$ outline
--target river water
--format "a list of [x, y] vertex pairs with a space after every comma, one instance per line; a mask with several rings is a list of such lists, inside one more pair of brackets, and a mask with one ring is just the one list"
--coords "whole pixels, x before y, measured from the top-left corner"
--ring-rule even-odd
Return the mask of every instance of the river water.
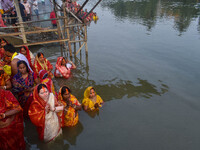
[[[105, 102], [104, 106], [97, 113], [89, 114], [83, 111], [79, 111], [79, 122], [77, 126], [63, 129], [63, 135], [50, 144], [45, 144], [39, 141], [35, 127], [27, 120], [25, 124], [25, 136], [27, 143], [27, 149], [54, 149], [59, 150], [64, 149], [75, 150], [107, 150], [111, 149], [120, 150], [124, 149], [145, 150], [200, 150], [200, 103], [199, 99], [200, 95], [200, 71], [199, 67], [200, 61], [200, 5], [197, 0], [103, 0], [95, 10], [99, 18], [96, 24], [93, 21], [88, 28], [88, 59], [85, 55], [84, 48], [73, 60], [78, 68], [72, 72], [73, 76], [69, 80], [61, 79], [53, 79], [57, 90], [63, 85], [69, 85], [73, 93], [81, 102], [83, 98], [83, 92], [90, 85], [94, 86], [97, 92]], [[48, 45], [33, 51], [35, 55], [39, 51], [43, 52], [55, 67], [57, 57], [60, 56], [60, 47], [56, 45]], [[93, 6], [97, 0], [94, 0], [85, 5], [88, 10]], [[83, 0], [78, 2], [83, 4]]]

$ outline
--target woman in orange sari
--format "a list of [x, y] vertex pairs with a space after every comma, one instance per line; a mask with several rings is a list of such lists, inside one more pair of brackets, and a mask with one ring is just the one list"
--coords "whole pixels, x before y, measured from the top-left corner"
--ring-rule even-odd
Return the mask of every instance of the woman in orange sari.
[[95, 92], [95, 89], [91, 86], [87, 88], [84, 93], [84, 98], [82, 102], [82, 103], [84, 110], [89, 111], [97, 110], [100, 106], [101, 108], [103, 103], [104, 103], [100, 96], [96, 94], [98, 93]]
[[49, 93], [49, 92], [46, 85], [44, 84], [39, 84], [39, 85], [35, 87], [33, 94], [34, 99], [30, 106], [29, 111], [29, 116], [31, 121], [37, 128], [40, 140], [44, 140], [45, 142], [49, 142], [53, 140], [62, 133], [61, 125], [60, 123], [60, 119], [57, 114], [58, 112], [63, 110], [63, 106], [59, 106], [59, 105], [53, 93]]
[[0, 89], [9, 90], [10, 89], [12, 85], [11, 86], [10, 76], [5, 73], [2, 66], [0, 66]]
[[71, 61], [66, 61], [64, 57], [58, 57], [57, 59], [55, 71], [54, 73], [55, 77], [63, 77], [67, 79], [69, 78], [71, 73], [71, 69], [75, 69], [76, 68], [75, 64]]
[[59, 115], [61, 118], [62, 127], [66, 126], [68, 127], [75, 126], [78, 122], [79, 119], [78, 110], [81, 110], [81, 105], [74, 95], [71, 94], [71, 90], [68, 87], [64, 86], [61, 89], [60, 87], [58, 98], [58, 102], [61, 102], [64, 106], [65, 108]]
[[55, 92], [55, 88], [52, 80], [50, 80], [52, 79], [48, 77], [48, 72], [45, 70], [40, 70], [39, 73], [40, 83], [42, 83], [46, 85], [50, 93], [52, 93], [57, 97], [58, 96], [56, 90]]
[[35, 71], [39, 76], [39, 71], [42, 70], [46, 70], [48, 72], [48, 76], [51, 78], [52, 78], [54, 77], [51, 71], [53, 70], [53, 67], [51, 63], [45, 58], [43, 52], [42, 54], [41, 52], [37, 54], [34, 62], [34, 67]]
[[0, 136], [0, 149], [3, 150], [25, 150], [25, 145], [24, 136], [23, 132], [24, 132], [23, 120], [23, 116], [22, 109], [19, 104], [17, 100], [10, 91], [5, 91], [7, 90], [0, 89]]
[[20, 53], [24, 55], [24, 57], [25, 55], [27, 59], [31, 68], [34, 70], [33, 68], [34, 60], [35, 59], [34, 56], [27, 46], [22, 46], [20, 49]]

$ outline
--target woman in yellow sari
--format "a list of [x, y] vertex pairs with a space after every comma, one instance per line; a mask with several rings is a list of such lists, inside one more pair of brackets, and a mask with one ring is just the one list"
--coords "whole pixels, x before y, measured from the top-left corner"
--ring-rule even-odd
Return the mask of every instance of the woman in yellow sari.
[[68, 87], [64, 86], [60, 88], [58, 98], [58, 102], [62, 103], [62, 106], [63, 104], [65, 108], [62, 113], [59, 114], [59, 115], [61, 119], [61, 121], [62, 127], [66, 126], [68, 127], [75, 126], [78, 122], [79, 118], [78, 114], [78, 110], [81, 110], [81, 105], [74, 95], [71, 94], [71, 90]]
[[96, 94], [95, 89], [91, 86], [87, 88], [84, 93], [84, 98], [82, 102], [82, 103], [84, 110], [88, 111], [92, 111], [99, 108], [100, 107], [102, 107], [102, 105], [104, 102], [100, 96]]

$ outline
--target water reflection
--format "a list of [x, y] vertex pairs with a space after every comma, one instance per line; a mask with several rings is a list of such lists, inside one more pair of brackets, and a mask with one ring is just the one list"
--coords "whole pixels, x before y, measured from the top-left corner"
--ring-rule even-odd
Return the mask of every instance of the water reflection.
[[63, 138], [64, 142], [65, 140], [71, 144], [72, 145], [76, 145], [76, 140], [78, 136], [83, 130], [83, 126], [79, 121], [77, 125], [73, 127], [69, 127], [63, 128]]
[[151, 83], [146, 80], [138, 78], [135, 84], [132, 81], [119, 79], [115, 78], [114, 79], [101, 81], [101, 84], [97, 84], [94, 80], [89, 79], [89, 67], [90, 66], [86, 65], [76, 58], [78, 60], [75, 62], [80, 63], [75, 65], [79, 67], [75, 70], [73, 70], [73, 76], [67, 80], [63, 79], [60, 78], [55, 80], [55, 82], [56, 90], [65, 85], [69, 86], [72, 90], [72, 94], [73, 94], [80, 100], [78, 101], [82, 101], [84, 92], [87, 87], [92, 85], [96, 89], [97, 93], [101, 96], [104, 101], [109, 101], [115, 99], [120, 99], [124, 97], [125, 96], [127, 96], [127, 98], [136, 97], [141, 97], [150, 98], [154, 95], [158, 95], [160, 96], [168, 91], [169, 87], [160, 80], [157, 81], [155, 85]]
[[128, 19], [129, 21], [133, 22], [137, 22], [145, 26], [146, 26], [148, 31], [151, 31], [154, 26], [155, 26], [157, 21], [160, 21], [157, 19], [167, 18], [165, 19], [173, 17], [174, 21], [174, 29], [179, 31], [180, 34], [187, 31], [187, 30], [194, 18], [198, 18], [199, 12], [200, 12], [200, 8], [198, 4], [198, 0], [171, 0], [173, 1], [165, 0], [137, 0], [133, 1], [121, 0], [117, 0], [113, 1], [109, 0], [104, 0], [102, 4], [103, 7], [109, 7], [118, 20]]

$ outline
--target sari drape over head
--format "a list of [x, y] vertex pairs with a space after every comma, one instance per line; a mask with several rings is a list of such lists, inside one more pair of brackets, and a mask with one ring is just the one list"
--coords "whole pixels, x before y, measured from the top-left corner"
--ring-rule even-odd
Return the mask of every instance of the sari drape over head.
[[31, 91], [25, 91], [27, 90], [33, 87], [34, 87], [34, 82], [37, 77], [37, 75], [33, 72], [29, 71], [28, 74], [28, 75], [25, 79], [23, 78], [21, 73], [20, 72], [18, 68], [18, 73], [15, 75], [14, 76], [12, 80], [12, 86], [13, 84], [12, 90], [14, 94], [18, 95], [18, 100], [21, 106], [24, 110], [24, 113], [26, 117], [28, 114], [28, 109], [30, 105], [30, 104], [33, 100], [33, 95]]
[[12, 62], [13, 59], [17, 59], [25, 61], [30, 71], [33, 72], [32, 68], [30, 66], [28, 59], [27, 60], [26, 56], [22, 55], [24, 54], [18, 53], [18, 54], [15, 52], [12, 57], [11, 60]]
[[96, 102], [94, 102], [89, 98], [90, 94], [90, 90], [94, 87], [91, 86], [87, 88], [84, 92], [84, 98], [82, 102], [83, 105], [88, 107], [88, 109], [93, 110], [97, 109], [94, 107], [95, 103], [98, 103], [101, 108], [103, 106], [101, 105], [103, 102], [102, 98], [98, 95], [97, 95], [95, 91], [96, 97]]
[[49, 142], [53, 140], [59, 135], [63, 132], [62, 131], [59, 117], [55, 111], [54, 112], [50, 111], [48, 114], [45, 110], [47, 103], [51, 106], [49, 107], [55, 107], [55, 103], [57, 102], [53, 93], [50, 93], [49, 99], [47, 102], [45, 101], [40, 97], [38, 92], [37, 89], [38, 86], [34, 87], [33, 98], [34, 99], [30, 106], [29, 111], [29, 116], [31, 121], [37, 128], [37, 129], [39, 136], [40, 139], [46, 141], [44, 142]]
[[52, 79], [48, 77], [48, 74], [46, 70], [40, 70], [39, 73], [40, 83], [42, 83], [46, 85], [49, 92], [54, 94], [56, 97], [57, 99], [57, 91], [56, 93], [55, 88], [52, 80], [50, 80]]
[[[63, 110], [60, 114], [59, 112], [59, 115], [61, 119], [61, 125], [62, 127], [66, 126], [69, 127], [74, 126], [78, 123], [79, 117], [78, 113], [73, 107], [69, 106], [67, 109], [67, 111], [66, 113], [63, 111], [66, 111], [66, 110]], [[74, 95], [70, 94], [70, 99], [71, 103], [77, 106], [80, 106], [81, 105]], [[64, 106], [65, 108], [67, 105], [68, 104], [64, 101], [61, 93], [62, 87], [61, 87], [59, 91], [58, 98], [58, 102], [61, 102]]]
[[68, 69], [66, 66], [62, 66], [61, 63], [64, 57], [58, 57], [57, 59], [55, 71], [54, 74], [56, 77], [57, 71], [56, 70], [58, 70], [63, 77], [67, 79], [68, 78], [69, 78], [71, 72], [69, 67]]
[[[31, 68], [34, 70], [33, 66], [34, 60], [34, 56], [33, 55], [27, 46], [23, 45], [25, 46], [21, 46], [25, 48], [26, 52], [27, 55], [25, 56], [27, 59]], [[21, 50], [20, 48], [20, 52], [21, 54]]]
[[25, 145], [24, 136], [23, 132], [24, 132], [23, 120], [22, 109], [19, 104], [17, 100], [11, 92], [6, 90], [0, 89], [0, 113], [5, 113], [6, 111], [13, 110], [17, 110], [21, 111], [13, 116], [11, 116], [7, 117], [1, 120], [0, 121], [0, 122], [4, 122], [9, 118], [14, 117], [10, 125], [6, 126], [7, 127], [0, 128], [0, 149], [3, 150], [17, 150], [15, 149], [21, 150], [25, 150]]
[[[44, 64], [41, 63], [37, 55], [36, 55], [34, 63], [34, 67], [35, 71], [37, 74], [38, 75], [39, 75], [39, 71], [42, 70], [44, 70], [49, 71], [51, 69], [53, 69], [53, 67], [51, 63], [45, 58], [44, 59]], [[49, 75], [50, 78], [53, 78], [54, 77], [52, 73], [50, 72]]]

